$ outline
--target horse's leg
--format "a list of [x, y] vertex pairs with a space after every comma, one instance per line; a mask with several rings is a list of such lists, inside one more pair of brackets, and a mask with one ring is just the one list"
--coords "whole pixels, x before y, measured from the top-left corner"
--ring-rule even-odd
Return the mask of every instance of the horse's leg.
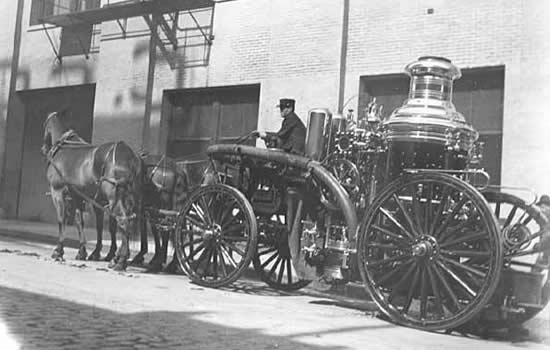
[[144, 220], [144, 215], [143, 208], [140, 203], [138, 211], [138, 216], [137, 218], [140, 231], [140, 237], [141, 241], [140, 246], [141, 244], [140, 250], [136, 256], [132, 260], [130, 264], [134, 266], [140, 266], [144, 264], [144, 257], [148, 250], [148, 240], [147, 233], [146, 220]]
[[101, 258], [102, 240], [103, 228], [103, 224], [104, 214], [103, 210], [94, 206], [94, 210], [96, 221], [96, 232], [97, 236], [96, 246], [92, 253], [88, 256], [88, 260], [99, 261]]
[[[179, 270], [179, 266], [177, 258], [176, 250], [174, 248], [174, 251], [173, 256], [171, 262], [166, 266], [167, 267], [163, 270], [168, 273], [177, 273]], [[165, 233], [166, 237], [166, 241], [164, 251], [164, 255], [165, 261], [167, 258], [167, 250], [169, 242], [170, 232], [168, 231], [166, 232]]]
[[54, 189], [53, 186], [50, 190], [51, 195], [54, 206], [55, 206], [58, 224], [58, 242], [56, 247], [52, 253], [52, 259], [59, 260], [63, 260], [64, 250], [64, 241], [65, 219], [65, 204], [63, 196], [63, 189]]
[[110, 215], [109, 218], [109, 231], [111, 238], [111, 243], [109, 251], [107, 255], [104, 260], [105, 261], [109, 261], [113, 260], [114, 257], [115, 259], [117, 248], [117, 236], [116, 238], [117, 230], [117, 222], [115, 218]]
[[151, 231], [153, 235], [155, 244], [155, 252], [153, 257], [149, 263], [148, 266], [147, 270], [151, 272], [157, 272], [161, 270], [163, 261], [161, 259], [161, 250], [162, 250], [159, 232], [157, 227], [154, 222], [150, 222], [151, 226]]
[[77, 254], [75, 258], [77, 260], [86, 260], [87, 255], [86, 246], [86, 239], [84, 229], [84, 219], [83, 214], [85, 207], [84, 201], [80, 199], [73, 199], [76, 205], [75, 216], [75, 223], [77, 228], [79, 239], [79, 249]]

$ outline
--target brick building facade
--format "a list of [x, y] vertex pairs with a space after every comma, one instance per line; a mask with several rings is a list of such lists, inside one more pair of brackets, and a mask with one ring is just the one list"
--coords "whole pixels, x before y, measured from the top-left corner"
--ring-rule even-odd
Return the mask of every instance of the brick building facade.
[[[276, 130], [281, 123], [275, 104], [280, 97], [294, 97], [297, 101], [297, 114], [306, 120], [309, 108], [325, 107], [334, 111], [352, 109], [360, 112], [373, 93], [385, 94], [380, 100], [388, 103], [387, 114], [403, 93], [391, 85], [404, 79], [403, 66], [422, 55], [446, 56], [464, 71], [469, 85], [458, 91], [457, 108], [493, 143], [489, 146], [497, 178], [502, 185], [529, 187], [540, 193], [550, 193], [550, 160], [545, 140], [550, 128], [550, 119], [543, 113], [550, 96], [550, 72], [546, 69], [550, 60], [550, 43], [545, 39], [550, 30], [550, 6], [543, 1], [435, 0], [404, 1], [392, 0], [381, 2], [358, 0], [239, 0], [218, 2], [207, 10], [197, 9], [195, 19], [213, 43], [209, 46], [184, 10], [178, 18], [178, 48], [175, 52], [159, 29], [165, 52], [151, 38], [151, 30], [142, 16], [125, 19], [104, 21], [93, 26], [92, 43], [82, 53], [63, 56], [60, 63], [54, 52], [62, 49], [62, 29], [48, 24], [30, 25], [36, 0], [17, 0], [0, 2], [0, 17], [5, 25], [0, 41], [0, 204], [7, 216], [25, 219], [49, 220], [53, 212], [49, 204], [34, 203], [38, 195], [44, 197], [43, 162], [39, 155], [41, 121], [52, 108], [70, 108], [76, 126], [94, 143], [123, 139], [137, 149], [182, 156], [181, 149], [199, 150], [211, 140], [228, 140], [250, 129]], [[181, 118], [189, 114], [197, 119], [190, 123]], [[213, 112], [218, 119], [205, 122]], [[117, 2], [102, 0], [100, 6]], [[377, 81], [388, 89], [379, 90]], [[485, 110], [492, 116], [484, 120]], [[51, 1], [71, 4], [75, 1]]]

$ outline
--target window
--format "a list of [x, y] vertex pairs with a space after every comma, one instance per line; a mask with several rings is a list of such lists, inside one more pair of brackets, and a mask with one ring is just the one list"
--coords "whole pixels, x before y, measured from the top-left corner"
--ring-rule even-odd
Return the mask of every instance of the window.
[[59, 15], [99, 8], [101, 4], [101, 0], [32, 0], [31, 6], [30, 25], [35, 25], [42, 24], [42, 19], [49, 16]]

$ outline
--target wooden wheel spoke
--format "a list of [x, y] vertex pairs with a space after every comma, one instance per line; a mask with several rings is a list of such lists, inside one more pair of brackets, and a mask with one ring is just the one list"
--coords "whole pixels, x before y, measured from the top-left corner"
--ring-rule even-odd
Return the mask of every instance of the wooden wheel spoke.
[[448, 250], [442, 249], [440, 250], [441, 254], [443, 254], [453, 256], [465, 257], [474, 258], [488, 258], [492, 255], [490, 251], [483, 251], [461, 250]]
[[211, 255], [212, 260], [213, 272], [213, 277], [216, 279], [218, 279], [218, 249], [215, 247], [213, 247]]
[[386, 209], [382, 207], [380, 207], [380, 211], [396, 226], [407, 236], [412, 239], [414, 239], [414, 235], [404, 228], [390, 212]]
[[237, 242], [247, 242], [249, 238], [245, 236], [225, 236], [224, 234], [223, 239], [224, 241]]
[[428, 281], [427, 280], [428, 276], [427, 275], [425, 267], [421, 272], [421, 276], [420, 295], [420, 317], [425, 320], [427, 313], [427, 304], [428, 300], [427, 289], [427, 285]]
[[393, 262], [409, 258], [411, 256], [409, 255], [398, 255], [400, 256], [396, 256], [384, 259], [373, 261], [367, 261], [366, 263], [368, 267], [372, 267], [380, 265], [382, 265]]
[[223, 254], [224, 252], [227, 259], [233, 267], [233, 268], [237, 269], [238, 265], [236, 261], [234, 259], [230, 253], [225, 247], [221, 246], [220, 245], [220, 250]]
[[399, 242], [401, 242], [404, 244], [409, 241], [408, 239], [403, 236], [397, 234], [392, 232], [387, 229], [374, 224], [373, 226], [372, 224], [372, 228], [388, 236], [393, 238]]
[[545, 253], [541, 246], [537, 248], [535, 248], [527, 250], [519, 251], [511, 253], [506, 253], [505, 256], [507, 258], [511, 258], [525, 256], [535, 254]]
[[366, 244], [367, 247], [380, 248], [380, 249], [397, 250], [401, 250], [402, 248], [402, 247], [395, 245], [391, 244], [387, 244], [375, 242], [370, 243]]
[[442, 300], [438, 286], [437, 279], [434, 272], [432, 267], [431, 266], [427, 266], [427, 272], [429, 279], [431, 289], [433, 294], [434, 294], [436, 310], [437, 310], [439, 317], [443, 317], [444, 313], [443, 305]]
[[285, 260], [282, 260], [281, 266], [278, 272], [277, 281], [277, 283], [281, 284], [283, 277], [285, 266]]
[[450, 298], [454, 310], [458, 310], [460, 309], [460, 305], [457, 297], [445, 277], [442, 273], [437, 267], [438, 266], [433, 266], [433, 270], [434, 270], [436, 276], [443, 286], [444, 287], [443, 289]]
[[[228, 205], [237, 200], [233, 199], [222, 208], [221, 215], [220, 213], [218, 222], [221, 228], [222, 227], [223, 228], [226, 224], [226, 219], [227, 221], [228, 217], [232, 212], [234, 208], [234, 207], [230, 205]], [[234, 218], [232, 215], [231, 220]]]
[[204, 249], [203, 251], [197, 260], [196, 271], [197, 269], [197, 272], [199, 267], [204, 260], [205, 264], [205, 266], [203, 270], [203, 274], [199, 274], [202, 278], [206, 272], [206, 271], [210, 264], [210, 261], [212, 253], [212, 249]]
[[431, 217], [433, 189], [433, 183], [429, 182], [431, 183], [428, 183], [427, 195], [426, 200], [424, 214], [424, 225], [423, 232], [429, 232], [431, 225]]
[[437, 264], [440, 268], [444, 271], [456, 282], [473, 298], [474, 298], [478, 295], [477, 294], [466, 282], [450, 269], [450, 268], [440, 261], [438, 261]]
[[416, 226], [413, 222], [408, 213], [408, 212], [401, 201], [395, 192], [392, 197], [398, 206], [404, 217], [409, 227], [415, 236], [416, 236], [420, 235], [418, 230]]
[[463, 197], [455, 206], [451, 212], [452, 213], [448, 214], [442, 224], [434, 235], [434, 237], [438, 238], [447, 227], [454, 219], [455, 217], [462, 208], [467, 201], [468, 199], [467, 197]]
[[210, 209], [210, 207], [207, 203], [205, 197], [206, 196], [201, 196], [200, 199], [201, 208], [203, 209], [203, 212], [206, 219], [209, 224], [213, 224], [213, 219], [209, 209]]
[[507, 227], [512, 223], [513, 219], [515, 216], [518, 209], [518, 206], [514, 205], [512, 209], [509, 213], [503, 226], [503, 227]]
[[280, 255], [279, 256], [278, 254], [277, 259], [271, 268], [268, 274], [268, 277], [271, 278], [271, 277], [275, 272], [279, 264], [281, 263], [282, 259]]
[[401, 263], [397, 268], [389, 269], [386, 273], [376, 280], [376, 285], [380, 286], [386, 281], [393, 277], [395, 275], [404, 270], [408, 265], [408, 264], [413, 262], [413, 258], [409, 258], [409, 259]]
[[459, 262], [445, 257], [440, 255], [440, 259], [444, 261], [446, 263], [455, 266], [455, 267], [466, 271], [472, 273], [472, 274], [481, 278], [485, 278], [487, 275], [486, 273], [480, 270], [474, 268], [465, 264]]
[[271, 253], [272, 252], [276, 252], [277, 250], [277, 248], [275, 247], [271, 247], [262, 251], [259, 251], [258, 254], [259, 256]]
[[267, 259], [262, 263], [261, 262], [261, 266], [262, 270], [264, 268], [271, 262], [280, 255], [276, 252], [273, 254]]
[[230, 248], [234, 251], [238, 253], [240, 255], [244, 257], [245, 256], [245, 252], [243, 250], [236, 246], [234, 244], [227, 241], [224, 241], [220, 243]]
[[528, 216], [524, 219], [523, 220], [521, 223], [523, 225], [528, 225], [533, 219], [534, 218], [530, 215], [526, 215]]
[[202, 238], [197, 238], [199, 239], [194, 239], [188, 242], [186, 242], [182, 244], [182, 248], [185, 248], [193, 245], [199, 242], [202, 242]]
[[421, 213], [421, 205], [418, 196], [418, 187], [416, 186], [412, 186], [412, 203], [413, 211], [416, 223], [420, 228], [422, 224]]
[[434, 235], [435, 229], [440, 220], [444, 210], [447, 204], [450, 193], [450, 187], [445, 187], [442, 194], [440, 202], [438, 205], [437, 210], [431, 224], [428, 235], [432, 236]]
[[463, 221], [459, 224], [453, 227], [452, 226], [449, 230], [442, 232], [440, 230], [438, 241], [443, 242], [449, 237], [462, 230], [470, 225], [474, 223], [474, 221], [472, 218], [468, 218], [468, 219]]
[[[195, 214], [199, 217], [200, 221], [198, 222], [202, 222], [202, 225], [206, 225], [206, 226], [210, 225], [210, 223], [207, 219], [203, 209], [202, 208], [198, 203], [194, 202], [191, 204], [191, 208]], [[186, 215], [187, 218], [190, 215]]]
[[500, 218], [501, 204], [501, 202], [496, 202], [495, 207], [495, 216], [498, 218]]
[[219, 258], [221, 269], [223, 276], [227, 276], [228, 274], [225, 260], [223, 256], [222, 248], [220, 247], [219, 251], [218, 249], [217, 251]]
[[403, 313], [408, 313], [410, 308], [417, 285], [420, 279], [420, 269], [417, 267], [415, 270], [409, 290], [407, 296], [405, 304], [403, 308]]
[[413, 260], [413, 262], [409, 267], [409, 268], [401, 277], [401, 278], [392, 285], [390, 294], [387, 301], [391, 303], [394, 298], [400, 290], [402, 286], [406, 283], [410, 276], [411, 272], [415, 269], [417, 264]]
[[242, 223], [238, 223], [227, 228], [223, 228], [222, 231], [224, 235], [225, 236], [230, 233], [239, 232], [244, 232], [246, 228], [244, 224]]
[[[191, 252], [190, 253], [185, 259], [186, 262], [189, 262], [189, 260], [193, 259], [196, 254], [201, 251], [205, 252], [204, 251], [205, 245], [204, 247], [204, 242], [203, 242], [197, 246], [196, 249]], [[192, 245], [191, 247], [193, 247]]]
[[197, 226], [203, 230], [206, 230], [208, 225], [206, 223], [200, 215], [200, 214], [195, 212], [199, 218], [199, 219], [196, 218], [190, 215], [192, 214], [190, 213], [186, 215], [185, 214], [185, 219], [192, 223], [193, 225]]
[[450, 241], [440, 240], [440, 247], [446, 247], [463, 243], [469, 242], [473, 242], [488, 238], [487, 232], [485, 231], [479, 231]]

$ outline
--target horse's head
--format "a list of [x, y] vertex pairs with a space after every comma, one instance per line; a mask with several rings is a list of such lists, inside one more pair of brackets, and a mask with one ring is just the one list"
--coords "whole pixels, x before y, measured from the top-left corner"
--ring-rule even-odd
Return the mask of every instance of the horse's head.
[[44, 133], [43, 136], [43, 143], [41, 149], [43, 154], [46, 154], [59, 139], [63, 133], [67, 130], [63, 125], [60, 120], [57, 112], [51, 112], [47, 117], [43, 124]]

